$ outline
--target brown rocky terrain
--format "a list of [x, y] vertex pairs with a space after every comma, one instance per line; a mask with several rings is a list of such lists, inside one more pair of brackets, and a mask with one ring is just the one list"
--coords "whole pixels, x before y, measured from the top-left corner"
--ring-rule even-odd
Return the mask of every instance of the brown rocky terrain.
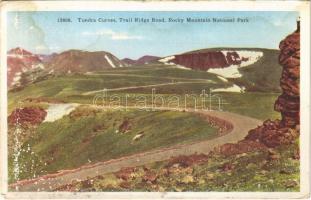
[[41, 60], [40, 59], [37, 55], [33, 54], [30, 52], [18, 47], [18, 48], [11, 49], [11, 50], [7, 52], [8, 56], [7, 57], [8, 73], [7, 71], [8, 76], [7, 81], [8, 87], [10, 87], [14, 84], [17, 84], [20, 79], [21, 79], [21, 75], [22, 73], [34, 68], [41, 64]]
[[36, 125], [41, 123], [45, 118], [47, 114], [45, 110], [43, 108], [33, 107], [25, 107], [23, 108], [18, 108], [13, 111], [9, 116], [8, 119], [8, 123], [13, 125], [22, 124], [20, 125], [27, 124]]
[[283, 67], [282, 76], [280, 81], [280, 85], [283, 91], [282, 95], [280, 95], [275, 103], [275, 110], [281, 112], [282, 118], [281, 125], [285, 127], [294, 127], [299, 124], [300, 120], [300, 89], [299, 85], [300, 77], [299, 75], [300, 71], [300, 33], [299, 28], [294, 33], [286, 37], [280, 44], [280, 48], [281, 52], [279, 58], [279, 62]]
[[54, 53], [50, 54], [40, 54], [38, 55], [41, 60], [43, 63], [47, 63], [51, 61], [52, 59], [58, 55], [57, 53]]
[[227, 67], [231, 65], [238, 65], [242, 63], [243, 62], [248, 60], [248, 58], [241, 57], [238, 53], [234, 51], [228, 52], [226, 54], [220, 51], [212, 51], [208, 52], [205, 52], [189, 53], [178, 55], [176, 55], [174, 59], [170, 62], [188, 67], [193, 69], [206, 70], [210, 69], [211, 68], [222, 68]]

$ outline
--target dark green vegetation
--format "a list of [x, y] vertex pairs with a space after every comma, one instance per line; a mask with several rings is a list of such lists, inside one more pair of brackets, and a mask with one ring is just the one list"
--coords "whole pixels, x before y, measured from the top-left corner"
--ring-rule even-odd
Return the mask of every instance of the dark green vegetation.
[[[45, 122], [40, 125], [32, 132], [32, 136], [27, 139], [22, 146], [19, 157], [20, 173], [18, 178], [23, 179], [57, 171], [63, 169], [69, 169], [78, 167], [89, 162], [103, 161], [123, 156], [169, 146], [207, 139], [217, 136], [217, 129], [211, 128], [205, 120], [198, 116], [190, 113], [167, 111], [151, 111], [153, 112], [134, 110], [124, 111], [106, 110], [86, 107], [79, 107], [68, 116], [53, 122]], [[10, 177], [10, 182], [14, 182], [13, 175], [13, 157], [12, 152], [9, 159]], [[141, 138], [133, 139], [140, 134]]]
[[137, 167], [132, 169], [124, 169], [122, 173], [118, 172], [96, 177], [59, 188], [59, 190], [74, 191], [167, 191], [201, 191], [236, 192], [251, 191], [272, 192], [276, 191], [295, 192], [299, 192], [299, 156], [299, 145], [297, 140], [294, 144], [279, 147], [273, 150], [275, 156], [272, 158], [267, 151], [260, 151], [235, 155], [227, 157], [221, 155], [215, 154], [208, 156], [208, 160], [198, 163], [185, 164], [188, 157], [181, 159], [172, 159], [168, 161], [154, 163], [149, 165]]
[[280, 95], [277, 93], [263, 93], [257, 92], [255, 93], [247, 93], [241, 94], [231, 93], [224, 93], [220, 94], [225, 103], [229, 103], [223, 105], [223, 110], [255, 118], [263, 120], [270, 119], [280, 119], [280, 113], [274, 111], [274, 103], [277, 98]]

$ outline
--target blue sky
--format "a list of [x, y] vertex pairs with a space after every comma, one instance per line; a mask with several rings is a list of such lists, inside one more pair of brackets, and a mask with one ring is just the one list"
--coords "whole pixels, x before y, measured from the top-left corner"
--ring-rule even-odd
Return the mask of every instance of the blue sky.
[[[113, 11], [105, 12], [10, 12], [8, 15], [8, 50], [17, 47], [21, 47], [36, 53], [48, 54], [54, 52], [61, 52], [70, 49], [78, 49], [92, 51], [108, 51], [120, 58], [128, 57], [135, 59], [144, 55], [165, 56], [203, 48], [220, 47], [249, 47], [270, 48], [274, 49], [278, 48], [279, 42], [287, 35], [296, 29], [296, 20], [298, 16], [298, 12], [202, 12], [117, 12]], [[83, 18], [92, 18], [96, 19], [101, 18], [139, 18], [180, 18], [184, 19], [188, 17], [195, 18], [246, 18], [250, 21], [246, 23], [233, 22], [213, 23], [178, 23], [174, 22], [170, 23], [105, 23], [99, 22], [82, 23], [77, 20], [78, 17]], [[60, 17], [71, 18], [72, 23], [60, 23], [56, 21]]]

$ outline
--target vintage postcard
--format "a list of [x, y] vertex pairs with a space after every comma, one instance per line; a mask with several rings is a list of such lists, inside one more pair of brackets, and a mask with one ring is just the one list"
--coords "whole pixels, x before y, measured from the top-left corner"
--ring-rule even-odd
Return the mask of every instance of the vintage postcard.
[[2, 197], [6, 199], [93, 198], [118, 199], [146, 199], [268, 198], [308, 198], [310, 183], [310, 143], [310, 103], [310, 3], [306, 1], [255, 1], [221, 2], [207, 1], [169, 2], [81, 1], [77, 2], [63, 1], [1, 2], [1, 185]]

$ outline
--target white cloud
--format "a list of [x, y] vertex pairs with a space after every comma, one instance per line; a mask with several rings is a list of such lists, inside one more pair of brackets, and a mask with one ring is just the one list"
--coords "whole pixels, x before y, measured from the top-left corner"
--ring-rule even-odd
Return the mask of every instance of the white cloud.
[[101, 30], [94, 32], [87, 32], [89, 31], [82, 32], [82, 35], [87, 36], [106, 36], [113, 40], [139, 40], [144, 38], [142, 36], [130, 35], [128, 33], [122, 32], [116, 32], [108, 29], [106, 30]]
[[56, 51], [60, 49], [60, 47], [58, 46], [50, 46], [42, 45], [38, 45], [34, 47], [35, 51], [35, 53], [47, 53], [51, 51]]

